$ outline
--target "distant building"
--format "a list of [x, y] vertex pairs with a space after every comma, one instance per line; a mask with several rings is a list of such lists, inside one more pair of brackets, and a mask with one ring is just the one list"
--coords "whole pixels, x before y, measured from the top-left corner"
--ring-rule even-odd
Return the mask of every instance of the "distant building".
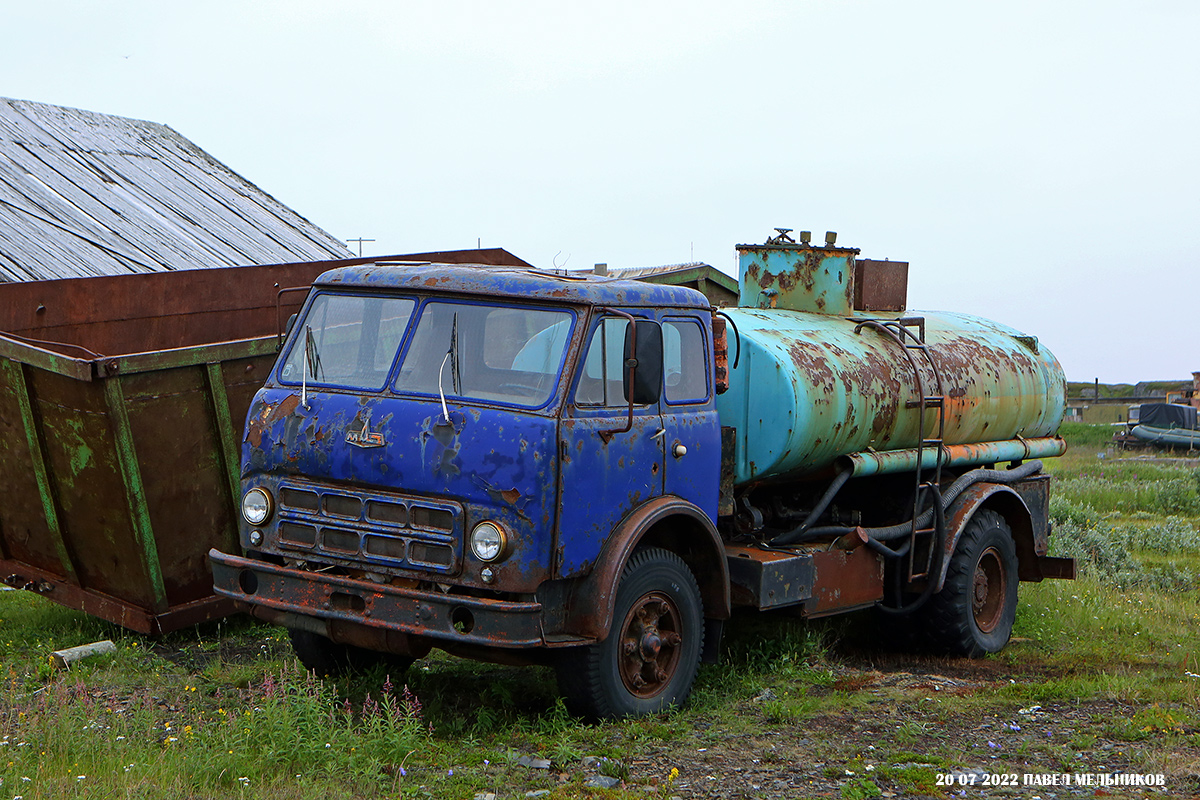
[[736, 306], [739, 293], [737, 279], [730, 276], [705, 263], [695, 262], [680, 264], [648, 267], [608, 269], [605, 264], [598, 264], [591, 272], [621, 279], [635, 279], [653, 283], [690, 287], [699, 291], [707, 297], [714, 307]]
[[0, 282], [352, 258], [345, 244], [305, 219], [165, 125], [64, 107], [0, 98]]

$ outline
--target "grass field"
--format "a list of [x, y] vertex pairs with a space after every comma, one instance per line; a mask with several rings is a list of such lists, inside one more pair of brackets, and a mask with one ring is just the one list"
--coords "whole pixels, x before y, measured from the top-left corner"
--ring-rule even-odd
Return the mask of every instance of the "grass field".
[[[703, 667], [691, 704], [668, 717], [596, 725], [579, 724], [558, 703], [551, 670], [477, 664], [436, 655], [415, 665], [404, 678], [376, 671], [334, 683], [314, 680], [297, 666], [282, 630], [236, 618], [153, 641], [21, 592], [0, 593], [0, 800], [69, 797], [471, 798], [493, 792], [501, 799], [546, 790], [550, 797], [780, 797], [1033, 796], [1037, 790], [939, 786], [940, 774], [1162, 773], [1167, 796], [1197, 796], [1200, 765], [1200, 474], [1194, 462], [1162, 459], [1132, 462], [1107, 449], [1108, 428], [1077, 425], [1063, 429], [1073, 449], [1053, 465], [1054, 552], [1079, 558], [1081, 580], [1022, 585], [1015, 639], [1001, 655], [974, 661], [881, 650], [869, 614], [811, 624], [783, 615], [738, 615], [728, 627], [722, 663]], [[61, 673], [50, 667], [49, 651], [113, 638], [117, 652], [88, 659]], [[1145, 790], [1112, 789], [1109, 796], [1144, 796]]]

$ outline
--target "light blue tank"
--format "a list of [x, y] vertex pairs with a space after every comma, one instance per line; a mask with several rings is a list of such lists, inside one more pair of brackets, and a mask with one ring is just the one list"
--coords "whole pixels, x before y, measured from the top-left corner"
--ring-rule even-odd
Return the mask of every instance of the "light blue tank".
[[[887, 451], [916, 448], [920, 436], [918, 373], [927, 396], [944, 396], [944, 443], [949, 446], [1054, 436], [1064, 416], [1066, 380], [1059, 362], [1037, 339], [1001, 324], [970, 315], [939, 312], [878, 312], [853, 309], [854, 254], [851, 249], [739, 245], [742, 262], [742, 304], [753, 306], [727, 310], [741, 338], [729, 333], [729, 390], [716, 399], [722, 425], [736, 427], [735, 484], [775, 480], [827, 470], [837, 457], [868, 450]], [[920, 349], [904, 347], [879, 327], [882, 322], [923, 317], [928, 357]], [[925, 409], [925, 438], [937, 437], [937, 409]], [[906, 327], [918, 334], [918, 323]]]

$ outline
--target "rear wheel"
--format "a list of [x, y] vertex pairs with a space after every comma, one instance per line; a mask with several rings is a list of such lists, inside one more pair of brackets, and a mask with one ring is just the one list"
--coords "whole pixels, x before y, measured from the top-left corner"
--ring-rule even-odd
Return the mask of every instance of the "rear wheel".
[[306, 669], [321, 677], [335, 677], [351, 672], [364, 671], [382, 663], [391, 678], [400, 679], [414, 660], [410, 657], [387, 653], [380, 653], [351, 645], [334, 642], [323, 636], [300, 629], [289, 629], [288, 633], [296, 657]]
[[623, 570], [614, 605], [613, 623], [606, 640], [565, 653], [557, 663], [558, 685], [571, 712], [590, 718], [615, 718], [653, 714], [685, 703], [697, 673], [703, 635], [703, 622], [699, 588], [690, 570], [678, 555], [656, 547], [636, 551]]
[[984, 509], [975, 512], [964, 528], [950, 562], [942, 591], [930, 598], [924, 620], [928, 626], [927, 633], [938, 648], [957, 654], [975, 657], [1000, 651], [1010, 639], [1016, 612], [1018, 573], [1016, 553], [1010, 527], [998, 513]]

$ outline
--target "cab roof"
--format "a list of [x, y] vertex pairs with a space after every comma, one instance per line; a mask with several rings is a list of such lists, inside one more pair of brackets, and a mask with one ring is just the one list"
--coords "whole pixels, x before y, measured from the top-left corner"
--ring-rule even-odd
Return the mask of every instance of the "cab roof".
[[584, 274], [561, 274], [529, 268], [433, 263], [379, 262], [371, 264], [342, 267], [323, 272], [313, 284], [318, 287], [427, 292], [520, 299], [528, 299], [590, 305], [708, 308], [712, 305], [703, 294], [691, 288], [650, 283], [634, 280]]

